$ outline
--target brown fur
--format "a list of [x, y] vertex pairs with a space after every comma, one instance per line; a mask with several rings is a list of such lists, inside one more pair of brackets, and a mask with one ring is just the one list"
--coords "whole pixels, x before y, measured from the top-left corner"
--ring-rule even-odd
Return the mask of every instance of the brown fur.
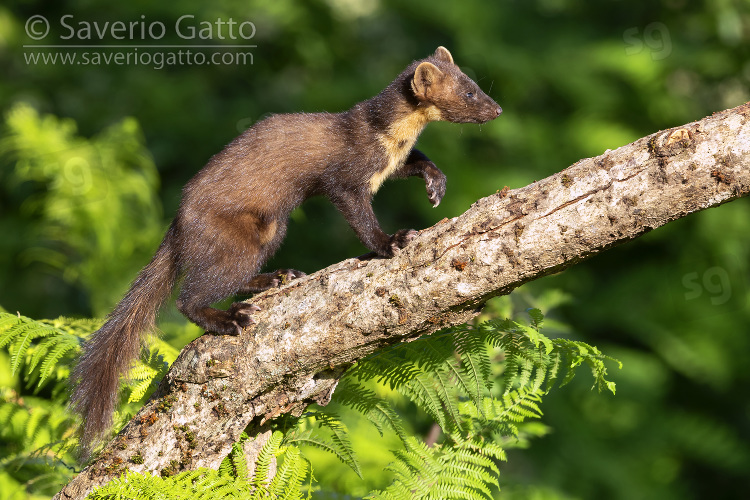
[[290, 212], [311, 195], [326, 195], [340, 210], [365, 246], [382, 256], [391, 257], [414, 237], [415, 231], [402, 230], [390, 236], [382, 231], [371, 208], [371, 197], [388, 177], [421, 176], [425, 181], [429, 199], [436, 207], [445, 192], [445, 176], [425, 155], [412, 147], [428, 122], [437, 120], [483, 123], [500, 115], [501, 108], [456, 67], [449, 52], [441, 46], [429, 58], [411, 63], [383, 92], [343, 113], [292, 114], [271, 116], [248, 129], [214, 157], [185, 187], [179, 210], [156, 256], [142, 272], [102, 328], [87, 341], [73, 375], [75, 385], [71, 405], [85, 418], [81, 443], [85, 450], [110, 427], [117, 393], [118, 381], [138, 354], [143, 337], [153, 326], [156, 312], [181, 274], [183, 280], [177, 306], [188, 318], [206, 330], [221, 334], [237, 335], [252, 322], [253, 304], [235, 303], [225, 312], [210, 305], [236, 293], [256, 293], [304, 274], [290, 269], [258, 275], [259, 269], [281, 244]]

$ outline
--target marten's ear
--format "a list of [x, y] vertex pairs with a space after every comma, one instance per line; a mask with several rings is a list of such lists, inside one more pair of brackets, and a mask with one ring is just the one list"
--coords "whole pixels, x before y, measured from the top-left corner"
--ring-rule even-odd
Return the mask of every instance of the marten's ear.
[[443, 74], [438, 67], [431, 63], [427, 62], [422, 62], [417, 67], [414, 74], [411, 85], [416, 97], [421, 100], [425, 100], [427, 97], [427, 92], [430, 86], [435, 85], [442, 76]]
[[454, 64], [454, 62], [451, 54], [444, 46], [439, 46], [435, 52], [434, 57], [439, 60], [450, 64]]

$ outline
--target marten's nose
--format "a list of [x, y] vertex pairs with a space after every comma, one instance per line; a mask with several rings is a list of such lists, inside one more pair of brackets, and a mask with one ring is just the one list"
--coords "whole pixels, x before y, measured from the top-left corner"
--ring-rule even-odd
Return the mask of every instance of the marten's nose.
[[502, 112], [502, 108], [499, 106], [497, 106], [497, 108], [495, 110], [496, 117], [499, 116]]

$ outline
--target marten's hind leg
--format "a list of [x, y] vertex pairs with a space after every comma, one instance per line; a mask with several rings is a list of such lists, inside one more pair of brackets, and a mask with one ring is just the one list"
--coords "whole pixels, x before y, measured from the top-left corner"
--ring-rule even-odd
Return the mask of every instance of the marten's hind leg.
[[255, 281], [256, 273], [270, 253], [268, 244], [278, 238], [283, 238], [284, 230], [278, 231], [276, 221], [263, 221], [253, 214], [247, 213], [230, 219], [212, 219], [209, 225], [213, 230], [210, 238], [193, 238], [190, 242], [203, 243], [198, 246], [186, 245], [181, 266], [184, 270], [184, 277], [177, 305], [178, 309], [193, 322], [207, 331], [230, 335], [239, 335], [243, 328], [253, 323], [252, 314], [260, 309], [253, 304], [238, 302], [233, 304], [226, 311], [211, 307], [214, 303], [240, 292], [244, 292], [248, 284], [262, 285], [261, 280]]
[[226, 311], [211, 307], [212, 304], [232, 295], [237, 291], [238, 283], [225, 281], [220, 277], [208, 286], [205, 280], [186, 275], [181, 292], [177, 301], [177, 306], [180, 311], [193, 322], [207, 331], [225, 335], [239, 335], [243, 328], [253, 324], [252, 314], [260, 309], [254, 304], [239, 302], [235, 303]]
[[[246, 282], [241, 287], [237, 292], [244, 294], [252, 294], [261, 292], [272, 288], [276, 288], [286, 284], [294, 279], [302, 277], [306, 275], [304, 272], [292, 269], [278, 269], [277, 271], [254, 275]], [[273, 255], [280, 245], [285, 235], [286, 229], [286, 221], [275, 220], [270, 223], [265, 225], [259, 233], [261, 246], [260, 254], [261, 262], [264, 262]]]

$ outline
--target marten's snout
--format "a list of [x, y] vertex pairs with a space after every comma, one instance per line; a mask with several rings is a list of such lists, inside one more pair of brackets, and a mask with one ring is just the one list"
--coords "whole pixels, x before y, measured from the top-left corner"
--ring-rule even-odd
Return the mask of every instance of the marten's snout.
[[496, 103], [489, 98], [488, 98], [492, 104], [486, 105], [482, 114], [482, 122], [487, 122], [495, 119], [500, 116], [502, 112], [502, 108]]
[[484, 123], [498, 118], [502, 112], [502, 107], [490, 97], [482, 92], [480, 100], [481, 103], [478, 115], [480, 119], [480, 123]]

